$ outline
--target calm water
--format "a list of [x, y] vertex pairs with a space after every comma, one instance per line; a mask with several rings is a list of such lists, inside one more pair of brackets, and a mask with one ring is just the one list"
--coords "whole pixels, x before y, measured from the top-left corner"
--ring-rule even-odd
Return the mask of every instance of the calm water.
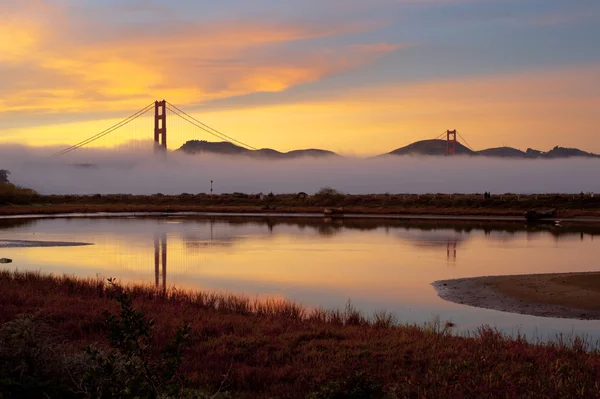
[[600, 255], [600, 229], [587, 227], [579, 228], [549, 227], [527, 228], [521, 224], [451, 223], [361, 220], [327, 221], [323, 219], [171, 216], [167, 217], [74, 218], [62, 219], [0, 220], [0, 245], [2, 240], [69, 241], [86, 242], [94, 245], [67, 247], [24, 247], [0, 248], [0, 257], [12, 258], [14, 263], [0, 266], [7, 269], [29, 270], [86, 277], [116, 277], [123, 280], [196, 289], [240, 293], [250, 296], [287, 298], [310, 307], [343, 308], [349, 299], [357, 307], [367, 313], [382, 309], [394, 312], [403, 322], [431, 322], [436, 316], [456, 323], [459, 331], [470, 331], [483, 324], [493, 325], [510, 334], [520, 331], [531, 337], [547, 338], [559, 333], [576, 333], [600, 340], [600, 322], [535, 317], [481, 309], [450, 303], [439, 298], [430, 283], [436, 280], [475, 276], [558, 272], [598, 271]]

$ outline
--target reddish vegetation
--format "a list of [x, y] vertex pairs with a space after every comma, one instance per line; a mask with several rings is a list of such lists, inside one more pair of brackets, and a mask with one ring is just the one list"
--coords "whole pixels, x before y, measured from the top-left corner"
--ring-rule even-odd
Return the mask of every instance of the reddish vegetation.
[[[600, 397], [600, 352], [585, 352], [585, 345], [577, 339], [572, 346], [564, 344], [532, 345], [519, 340], [506, 339], [493, 330], [483, 328], [472, 338], [455, 337], [439, 327], [394, 326], [391, 316], [381, 314], [371, 323], [352, 308], [341, 312], [316, 311], [308, 312], [298, 306], [285, 302], [258, 303], [239, 297], [174, 291], [166, 294], [157, 293], [151, 287], [129, 287], [134, 297], [134, 305], [156, 321], [156, 339], [162, 343], [183, 322], [192, 322], [191, 343], [184, 356], [183, 370], [192, 386], [216, 392], [227, 373], [225, 388], [237, 397], [304, 397], [311, 393], [319, 393], [313, 397], [333, 397], [333, 391], [345, 396], [367, 392], [370, 397], [561, 397]], [[47, 277], [34, 274], [0, 272], [0, 323], [4, 323], [23, 313], [35, 313], [52, 327], [75, 351], [94, 341], [106, 345], [102, 312], [107, 309], [116, 313], [118, 306], [102, 281]]]

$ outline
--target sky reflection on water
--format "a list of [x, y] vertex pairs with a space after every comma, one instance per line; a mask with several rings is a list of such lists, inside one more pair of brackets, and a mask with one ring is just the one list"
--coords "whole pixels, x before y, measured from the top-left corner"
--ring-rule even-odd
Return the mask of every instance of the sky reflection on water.
[[508, 224], [363, 220], [335, 220], [287, 218], [219, 217], [151, 217], [0, 220], [0, 240], [70, 241], [89, 242], [95, 245], [76, 247], [2, 248], [0, 256], [12, 258], [14, 263], [2, 266], [7, 269], [36, 270], [46, 273], [114, 277], [127, 281], [150, 283], [184, 288], [241, 293], [250, 296], [287, 298], [310, 307], [343, 308], [349, 300], [366, 313], [384, 309], [395, 313], [401, 321], [421, 323], [431, 321], [436, 317], [456, 323], [460, 331], [473, 330], [484, 323], [495, 326], [508, 333], [520, 332], [544, 338], [560, 333], [569, 334], [573, 332], [600, 339], [600, 322], [534, 317], [463, 306], [440, 299], [430, 283], [436, 280], [476, 276], [561, 272], [597, 271], [600, 247], [596, 242], [600, 229], [592, 227], [570, 228], [548, 226], [528, 227], [518, 223]]

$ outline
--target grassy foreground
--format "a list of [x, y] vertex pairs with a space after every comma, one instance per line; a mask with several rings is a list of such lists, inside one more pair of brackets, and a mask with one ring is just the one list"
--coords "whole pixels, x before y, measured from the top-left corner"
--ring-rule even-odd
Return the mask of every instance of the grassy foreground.
[[[237, 296], [173, 290], [163, 293], [146, 286], [128, 286], [122, 292], [102, 281], [3, 271], [0, 276], [0, 386], [6, 398], [16, 389], [45, 389], [53, 397], [97, 397], [110, 382], [112, 389], [122, 380], [129, 386], [120, 397], [133, 397], [132, 389], [154, 382], [147, 374], [172, 366], [178, 368], [174, 378], [169, 377], [169, 384], [185, 384], [188, 391], [179, 390], [173, 397], [302, 397], [321, 398], [354, 397], [600, 397], [600, 352], [589, 352], [581, 340], [540, 345], [507, 338], [484, 326], [471, 338], [450, 336], [449, 328], [434, 324], [429, 326], [397, 326], [392, 315], [381, 313], [367, 318], [350, 307], [342, 311], [309, 310], [285, 301], [258, 302]], [[186, 343], [179, 352], [167, 345], [186, 322], [190, 327], [185, 331]], [[146, 330], [155, 340], [141, 339], [133, 349], [123, 343], [137, 334], [143, 336]], [[129, 309], [116, 301], [124, 291], [132, 301]], [[98, 344], [85, 352], [82, 348], [94, 343]], [[166, 357], [172, 361], [151, 360]]]

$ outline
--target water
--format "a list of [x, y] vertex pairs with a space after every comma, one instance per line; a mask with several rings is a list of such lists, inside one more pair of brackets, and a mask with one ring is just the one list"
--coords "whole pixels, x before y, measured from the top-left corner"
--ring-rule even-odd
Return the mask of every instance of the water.
[[[309, 307], [343, 308], [348, 301], [367, 314], [380, 310], [393, 311], [402, 322], [430, 323], [435, 317], [455, 323], [459, 332], [472, 331], [483, 324], [494, 326], [509, 334], [521, 333], [541, 339], [553, 338], [558, 333], [583, 335], [595, 340], [600, 338], [600, 321], [590, 321], [536, 317], [476, 308], [443, 301], [430, 284], [435, 280], [489, 275], [597, 271], [600, 257], [599, 228], [590, 227], [570, 228], [550, 226], [527, 228], [521, 223], [474, 223], [389, 220], [326, 220], [319, 218], [192, 216], [173, 215], [157, 217], [12, 219], [0, 220], [0, 257], [13, 258], [13, 264], [0, 265], [5, 269], [32, 270], [59, 275], [66, 274], [84, 277], [115, 277], [121, 280], [212, 291], [240, 293], [253, 297], [286, 298]], [[84, 246], [18, 246], [18, 240], [90, 243]]]

